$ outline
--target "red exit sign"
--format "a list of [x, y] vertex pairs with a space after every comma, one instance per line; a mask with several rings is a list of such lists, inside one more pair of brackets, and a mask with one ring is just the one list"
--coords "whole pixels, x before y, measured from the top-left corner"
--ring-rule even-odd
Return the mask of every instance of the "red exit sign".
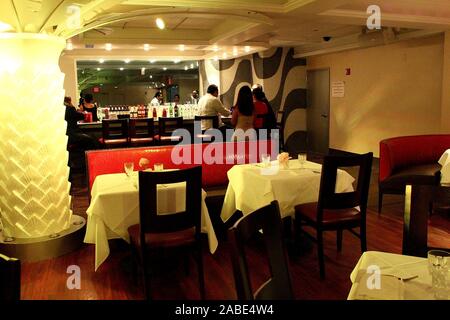
[[93, 93], [99, 93], [100, 91], [100, 87], [93, 87]]

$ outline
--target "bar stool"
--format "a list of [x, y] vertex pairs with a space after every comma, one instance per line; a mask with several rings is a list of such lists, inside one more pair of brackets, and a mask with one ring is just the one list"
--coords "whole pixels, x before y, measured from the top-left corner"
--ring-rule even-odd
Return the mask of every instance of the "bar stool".
[[[198, 116], [196, 115], [194, 119], [195, 122], [200, 121], [200, 126], [203, 121], [208, 121], [212, 123], [212, 128], [218, 129], [219, 125], [219, 120], [218, 116], [214, 115], [215, 116]], [[202, 130], [202, 134], [196, 134], [195, 137], [196, 139], [193, 141], [199, 140], [203, 143], [208, 143], [213, 142], [215, 136], [206, 134], [205, 133], [206, 130]]]
[[183, 117], [160, 117], [158, 120], [158, 135], [155, 135], [155, 142], [159, 145], [171, 145], [180, 143], [182, 140], [182, 136], [172, 136], [172, 132], [179, 128], [182, 128], [183, 124]]
[[129, 136], [129, 146], [134, 147], [154, 145], [155, 140], [154, 137], [154, 122], [153, 118], [147, 118], [143, 119], [130, 119], [129, 122], [128, 132]]
[[126, 147], [128, 144], [128, 119], [108, 120], [103, 119], [102, 124], [102, 138], [98, 139], [104, 148], [113, 148]]

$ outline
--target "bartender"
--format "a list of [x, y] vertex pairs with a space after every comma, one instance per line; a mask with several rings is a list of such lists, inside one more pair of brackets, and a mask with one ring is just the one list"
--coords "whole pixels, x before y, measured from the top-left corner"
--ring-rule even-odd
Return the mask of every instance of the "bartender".
[[151, 101], [151, 106], [160, 106], [160, 101], [162, 97], [161, 96], [161, 91], [160, 93], [159, 91], [155, 93], [154, 97]]

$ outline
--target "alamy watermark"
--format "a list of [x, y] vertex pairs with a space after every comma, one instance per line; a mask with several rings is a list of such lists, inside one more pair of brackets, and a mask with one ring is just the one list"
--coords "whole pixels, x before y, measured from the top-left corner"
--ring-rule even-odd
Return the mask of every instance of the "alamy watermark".
[[71, 275], [67, 278], [66, 285], [69, 290], [81, 290], [81, 270], [79, 266], [77, 265], [71, 265], [67, 267], [67, 269], [66, 273]]
[[381, 28], [381, 8], [377, 5], [369, 5], [366, 11], [368, 15], [369, 13], [370, 15], [367, 19], [366, 25], [369, 30], [376, 30], [374, 29], [380, 30]]

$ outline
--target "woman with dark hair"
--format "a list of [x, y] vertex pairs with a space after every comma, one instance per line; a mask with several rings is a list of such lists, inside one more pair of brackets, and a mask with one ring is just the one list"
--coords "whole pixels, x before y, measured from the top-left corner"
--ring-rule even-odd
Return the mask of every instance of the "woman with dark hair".
[[249, 86], [243, 86], [239, 91], [236, 104], [233, 110], [231, 122], [235, 129], [235, 131], [232, 137], [232, 141], [256, 140], [256, 133], [253, 126], [254, 122], [254, 110], [253, 97], [252, 92]]
[[92, 118], [94, 122], [97, 122], [98, 121], [97, 112], [97, 106], [94, 102], [94, 99], [92, 94], [86, 94], [84, 97], [84, 103], [82, 106], [82, 111], [84, 111], [92, 113]]
[[[272, 129], [276, 127], [276, 118], [272, 108], [264, 93], [261, 85], [257, 84], [252, 87], [255, 110], [255, 121], [254, 125], [255, 129]], [[258, 115], [265, 115], [265, 118], [258, 118]]]

